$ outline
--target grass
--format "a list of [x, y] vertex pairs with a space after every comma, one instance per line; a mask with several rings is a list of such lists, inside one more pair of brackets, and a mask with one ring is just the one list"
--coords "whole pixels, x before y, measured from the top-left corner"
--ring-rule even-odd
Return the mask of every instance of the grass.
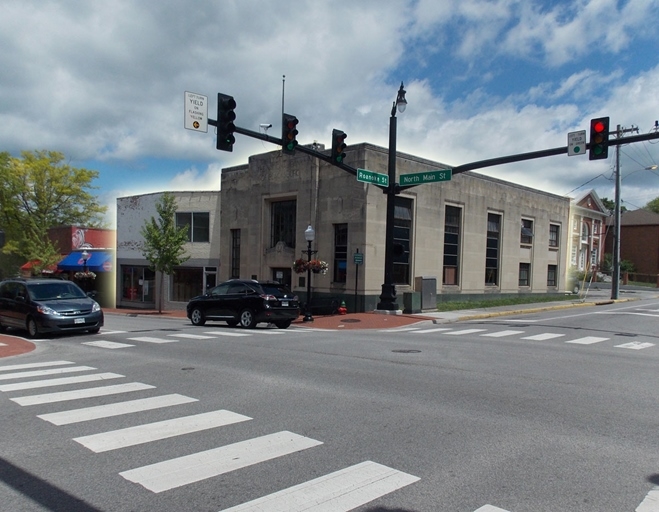
[[437, 311], [451, 311], [467, 309], [477, 309], [490, 307], [505, 306], [523, 304], [564, 301], [568, 301], [578, 299], [577, 295], [568, 294], [566, 295], [558, 295], [531, 297], [505, 297], [479, 300], [459, 301], [437, 302]]

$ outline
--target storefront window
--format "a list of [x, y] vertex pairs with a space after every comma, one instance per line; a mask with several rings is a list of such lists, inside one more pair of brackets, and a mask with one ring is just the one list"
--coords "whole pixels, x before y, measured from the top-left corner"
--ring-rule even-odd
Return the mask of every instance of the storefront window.
[[204, 268], [189, 268], [181, 267], [175, 269], [172, 278], [172, 285], [171, 300], [177, 302], [187, 302], [194, 297], [203, 294], [204, 290], [203, 291]]
[[122, 300], [127, 301], [131, 301], [147, 303], [155, 303], [155, 273], [147, 267], [135, 266], [122, 266], [122, 288], [121, 292]]

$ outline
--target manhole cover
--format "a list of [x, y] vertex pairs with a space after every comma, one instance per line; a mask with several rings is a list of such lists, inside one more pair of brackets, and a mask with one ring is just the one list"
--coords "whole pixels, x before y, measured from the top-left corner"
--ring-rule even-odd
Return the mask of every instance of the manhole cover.
[[422, 352], [420, 350], [408, 349], [399, 349], [395, 350], [392, 350], [392, 352], [397, 353], [418, 353]]
[[356, 323], [361, 321], [362, 320], [356, 319], [352, 319], [348, 318], [343, 320], [342, 323]]

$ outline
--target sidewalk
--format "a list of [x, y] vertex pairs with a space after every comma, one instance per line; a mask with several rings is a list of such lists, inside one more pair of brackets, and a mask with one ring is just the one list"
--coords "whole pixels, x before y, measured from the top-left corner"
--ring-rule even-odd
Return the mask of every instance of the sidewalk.
[[[301, 315], [291, 326], [295, 328], [305, 328], [335, 330], [374, 329], [386, 329], [399, 328], [416, 324], [438, 324], [470, 320], [493, 318], [502, 316], [537, 313], [543, 311], [595, 306], [659, 296], [657, 289], [637, 290], [621, 290], [621, 298], [616, 301], [610, 300], [610, 289], [597, 289], [588, 292], [585, 299], [575, 295], [573, 300], [503, 306], [445, 312], [425, 312], [417, 314], [390, 314], [379, 312], [349, 313], [345, 315], [331, 315], [315, 316], [313, 322], [304, 322]], [[0, 358], [18, 355], [34, 350], [35, 345], [19, 336], [0, 334]], [[189, 323], [185, 311], [179, 310], [158, 312], [153, 310], [103, 308], [106, 315], [147, 316], [176, 319]]]

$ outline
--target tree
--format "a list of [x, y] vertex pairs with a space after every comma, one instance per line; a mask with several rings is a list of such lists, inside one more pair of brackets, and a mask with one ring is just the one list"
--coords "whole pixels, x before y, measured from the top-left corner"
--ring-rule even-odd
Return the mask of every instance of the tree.
[[20, 158], [13, 157], [7, 152], [0, 153], [0, 224], [6, 235], [6, 243], [2, 252], [17, 254], [28, 260], [39, 260], [38, 267], [45, 267], [58, 261], [61, 248], [54, 247], [47, 237], [48, 228], [66, 225], [82, 225], [92, 227], [101, 227], [103, 215], [107, 208], [98, 204], [97, 198], [88, 191], [94, 188], [90, 183], [99, 176], [97, 171], [73, 167], [64, 163], [64, 155], [58, 152], [42, 150], [43, 151], [23, 151]]
[[[600, 199], [602, 203], [605, 207], [608, 210], [612, 213], [614, 212], [615, 208], [615, 201], [604, 197], [605, 198], [600, 198]], [[621, 205], [621, 210], [620, 208], [621, 213], [627, 211], [626, 207]]]
[[188, 226], [177, 228], [175, 224], [176, 203], [173, 194], [166, 191], [156, 205], [156, 209], [159, 216], [158, 221], [152, 216], [150, 221], [146, 221], [141, 231], [144, 240], [143, 255], [150, 263], [151, 269], [160, 273], [160, 281], [158, 303], [158, 311], [162, 314], [164, 275], [171, 275], [175, 267], [186, 261], [190, 257], [185, 255], [184, 245], [188, 240]]
[[643, 209], [651, 211], [655, 213], [659, 213], [659, 197], [656, 198], [648, 202], [643, 208]]

